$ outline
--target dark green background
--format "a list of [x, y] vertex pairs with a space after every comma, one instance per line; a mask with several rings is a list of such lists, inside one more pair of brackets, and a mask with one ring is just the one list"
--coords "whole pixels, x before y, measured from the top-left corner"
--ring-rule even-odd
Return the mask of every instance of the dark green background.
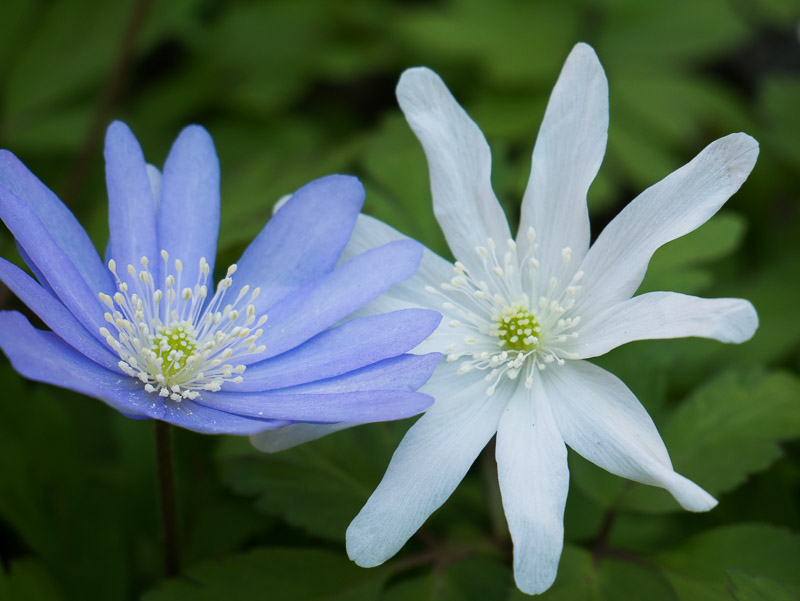
[[[550, 89], [571, 46], [580, 39], [594, 45], [610, 79], [611, 121], [607, 157], [589, 196], [595, 235], [627, 201], [724, 134], [744, 130], [762, 143], [759, 163], [741, 190], [708, 225], [656, 253], [643, 289], [668, 289], [704, 295], [748, 297], [759, 311], [761, 326], [753, 340], [739, 347], [698, 340], [640, 342], [616, 350], [598, 362], [622, 377], [651, 411], [678, 469], [717, 496], [721, 505], [707, 515], [684, 514], [668, 494], [610, 476], [575, 456], [565, 521], [567, 542], [557, 582], [543, 600], [790, 600], [800, 595], [800, 356], [798, 200], [800, 196], [800, 3], [796, 0], [718, 0], [655, 2], [633, 0], [378, 2], [369, 0], [219, 1], [4, 0], [0, 8], [0, 145], [13, 151], [67, 202], [102, 249], [107, 238], [101, 135], [111, 118], [129, 122], [151, 162], [160, 165], [183, 124], [203, 123], [215, 138], [222, 167], [222, 218], [219, 266], [232, 262], [269, 217], [273, 202], [314, 177], [337, 171], [359, 175], [368, 190], [366, 210], [446, 255], [443, 239], [432, 216], [424, 156], [396, 106], [392, 90], [403, 68], [424, 63], [439, 72], [485, 133], [494, 151], [494, 186], [514, 225], [529, 169], [530, 153]], [[0, 600], [217, 600], [519, 600], [510, 572], [510, 546], [495, 486], [493, 456], [485, 453], [450, 500], [396, 557], [381, 568], [363, 570], [347, 561], [343, 532], [378, 481], [408, 422], [360, 427], [273, 457], [255, 453], [246, 440], [178, 432], [176, 442], [185, 578], [162, 580], [151, 423], [128, 420], [94, 400], [23, 380], [0, 358]], [[7, 230], [0, 232], [1, 256], [19, 260]], [[25, 309], [1, 286], [0, 308]]]

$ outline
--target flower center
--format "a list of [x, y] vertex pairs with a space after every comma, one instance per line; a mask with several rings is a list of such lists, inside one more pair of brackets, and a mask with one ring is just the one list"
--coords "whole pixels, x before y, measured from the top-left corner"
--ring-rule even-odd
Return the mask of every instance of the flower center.
[[108, 310], [104, 315], [112, 330], [103, 326], [99, 331], [121, 359], [118, 364], [125, 373], [143, 382], [145, 391], [176, 401], [186, 398], [195, 399], [204, 391], [218, 391], [225, 382], [241, 383], [245, 365], [232, 360], [249, 355], [262, 354], [267, 348], [255, 344], [263, 333], [261, 326], [268, 320], [266, 315], [256, 318], [253, 302], [260, 292], [259, 288], [242, 287], [235, 299], [229, 304], [222, 303], [226, 292], [232, 286], [236, 265], [231, 265], [218, 285], [214, 296], [209, 299], [207, 285], [210, 268], [204, 258], [200, 258], [198, 278], [194, 286], [181, 288], [183, 263], [176, 258], [170, 271], [169, 255], [162, 250], [164, 281], [162, 287], [156, 288], [153, 276], [148, 269], [149, 261], [145, 256], [140, 261], [142, 269], [138, 271], [131, 265], [127, 265], [132, 285], [119, 279], [115, 261], [110, 260], [108, 266], [116, 280], [118, 291], [112, 296], [100, 292], [98, 296]]
[[509, 308], [494, 319], [496, 323], [496, 334], [504, 344], [504, 348], [519, 351], [529, 351], [534, 349], [540, 333], [540, 328], [532, 314], [522, 304]]
[[[481, 270], [470, 271], [463, 263], [457, 261], [453, 266], [454, 277], [438, 287], [426, 286], [427, 291], [443, 298], [442, 308], [445, 314], [459, 318], [446, 321], [452, 330], [448, 332], [437, 331], [434, 335], [447, 339], [444, 350], [448, 362], [460, 362], [458, 373], [463, 374], [476, 370], [486, 370], [487, 394], [491, 396], [503, 378], [514, 380], [522, 373], [527, 387], [532, 387], [535, 370], [544, 370], [549, 365], [561, 366], [568, 360], [580, 357], [569, 349], [568, 341], [576, 338], [580, 316], [574, 315], [575, 297], [580, 294], [583, 272], [579, 271], [570, 277], [568, 268], [571, 258], [571, 248], [563, 248], [561, 255], [561, 269], [545, 283], [538, 277], [539, 261], [534, 257], [537, 246], [535, 233], [531, 227], [527, 233], [529, 250], [525, 256], [519, 258], [515, 241], [507, 239], [505, 252], [501, 252], [493, 239], [487, 239], [486, 246], [478, 246], [475, 250]], [[531, 283], [531, 289], [523, 291], [522, 281]], [[489, 277], [484, 281], [479, 273]], [[519, 277], [526, 269], [525, 278]]]
[[182, 322], [168, 327], [162, 326], [154, 337], [153, 344], [150, 350], [155, 353], [161, 361], [161, 371], [167, 379], [173, 377], [186, 367], [188, 358], [194, 355], [198, 348], [196, 337], [192, 325], [188, 322]]

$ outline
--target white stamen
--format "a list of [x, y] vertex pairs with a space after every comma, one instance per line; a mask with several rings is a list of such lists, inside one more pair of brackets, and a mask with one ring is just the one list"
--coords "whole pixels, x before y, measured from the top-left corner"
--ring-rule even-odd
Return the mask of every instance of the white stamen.
[[[561, 285], [573, 253], [569, 246], [561, 250], [563, 269], [543, 282], [538, 278], [540, 262], [535, 256], [538, 246], [534, 229], [529, 227], [526, 233], [528, 243], [525, 256], [518, 256], [515, 240], [506, 240], [507, 252], [498, 257], [496, 242], [490, 237], [484, 246], [476, 246], [475, 251], [486, 273], [494, 276], [491, 285], [474, 277], [463, 263], [456, 262], [453, 268], [454, 277], [437, 288], [426, 285], [426, 291], [443, 297], [442, 308], [455, 318], [446, 322], [461, 334], [458, 342], [448, 341], [445, 349], [447, 362], [459, 362], [457, 373], [463, 375], [477, 370], [483, 372], [487, 385], [486, 393], [491, 396], [505, 380], [523, 379], [525, 386], [531, 389], [536, 372], [563, 365], [566, 361], [579, 358], [568, 345], [578, 337], [577, 327], [581, 318], [572, 312], [582, 288], [578, 283], [584, 275], [581, 270], [572, 275], [567, 286]], [[532, 288], [526, 293], [519, 289], [520, 279], [513, 277], [518, 266], [524, 271]], [[439, 333], [433, 333], [430, 338], [435, 340]]]
[[[259, 328], [268, 320], [265, 314], [258, 318], [255, 332], [250, 327], [256, 320], [254, 305], [241, 306], [251, 289], [246, 285], [241, 289], [233, 303], [223, 306], [224, 293], [233, 285], [231, 277], [236, 271], [236, 264], [229, 267], [214, 296], [206, 303], [210, 267], [204, 258], [200, 258], [198, 278], [194, 287], [179, 288], [184, 264], [177, 258], [173, 263], [177, 277], [169, 273], [169, 254], [162, 250], [164, 277], [164, 288], [155, 289], [148, 258], [143, 256], [139, 262], [143, 270], [137, 273], [133, 266], [127, 267], [134, 289], [129, 293], [128, 283], [120, 281], [115, 260], [108, 261], [108, 268], [116, 279], [118, 291], [113, 296], [103, 293], [97, 294], [102, 304], [113, 312], [105, 312], [104, 318], [116, 331], [114, 335], [107, 327], [100, 328], [100, 333], [122, 360], [117, 364], [123, 372], [143, 382], [145, 391], [176, 401], [198, 398], [200, 391], [219, 391], [225, 382], [240, 382], [246, 365], [238, 363], [234, 365], [222, 362], [250, 354], [260, 354], [266, 350], [264, 345], [256, 346], [255, 342], [264, 332]], [[255, 299], [261, 291], [257, 288], [250, 293], [250, 301]], [[181, 289], [179, 297], [175, 288]]]

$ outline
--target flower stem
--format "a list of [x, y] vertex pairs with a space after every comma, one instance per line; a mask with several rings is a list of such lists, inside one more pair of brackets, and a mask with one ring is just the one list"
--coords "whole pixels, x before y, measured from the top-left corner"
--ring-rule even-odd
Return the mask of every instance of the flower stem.
[[157, 470], [160, 506], [163, 531], [164, 561], [165, 575], [169, 578], [177, 576], [180, 571], [180, 554], [178, 534], [178, 526], [171, 440], [171, 428], [170, 424], [155, 419], [155, 437]]

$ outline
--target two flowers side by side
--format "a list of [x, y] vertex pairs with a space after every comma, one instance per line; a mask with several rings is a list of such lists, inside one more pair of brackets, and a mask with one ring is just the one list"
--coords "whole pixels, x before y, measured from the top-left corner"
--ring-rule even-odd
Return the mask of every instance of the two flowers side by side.
[[401, 441], [382, 481], [347, 531], [347, 552], [360, 566], [377, 566], [393, 556], [455, 489], [481, 450], [495, 434], [499, 483], [514, 550], [514, 575], [520, 590], [540, 594], [553, 583], [563, 543], [563, 515], [569, 482], [566, 446], [614, 474], [666, 489], [689, 511], [706, 511], [717, 503], [708, 493], [673, 470], [666, 448], [644, 407], [618, 378], [587, 361], [631, 340], [696, 336], [741, 343], [758, 327], [754, 308], [741, 299], [704, 299], [668, 292], [634, 295], [656, 248], [701, 226], [738, 189], [754, 165], [759, 146], [748, 135], [734, 134], [713, 142], [692, 161], [639, 195], [607, 226], [591, 247], [586, 195], [605, 154], [608, 125], [608, 92], [605, 74], [592, 48], [579, 43], [569, 56], [551, 96], [533, 152], [531, 176], [522, 202], [520, 228], [513, 238], [491, 186], [491, 155], [484, 136], [434, 72], [421, 67], [404, 72], [397, 89], [399, 104], [428, 157], [435, 214], [456, 260], [453, 264], [360, 211], [365, 195], [356, 178], [329, 175], [295, 192], [214, 288], [212, 281], [219, 215], [219, 169], [212, 141], [204, 129], [191, 125], [179, 135], [162, 171], [148, 164], [127, 125], [112, 123], [106, 141], [110, 239], [104, 266], [88, 237], [67, 208], [8, 151], [0, 153], [0, 213], [36, 279], [0, 258], [0, 278], [52, 331], [37, 330], [18, 312], [0, 312], [0, 346], [22, 375], [97, 397], [129, 417], [159, 419], [200, 432], [248, 434], [259, 449], [273, 452], [360, 423], [406, 417], [427, 410]]

